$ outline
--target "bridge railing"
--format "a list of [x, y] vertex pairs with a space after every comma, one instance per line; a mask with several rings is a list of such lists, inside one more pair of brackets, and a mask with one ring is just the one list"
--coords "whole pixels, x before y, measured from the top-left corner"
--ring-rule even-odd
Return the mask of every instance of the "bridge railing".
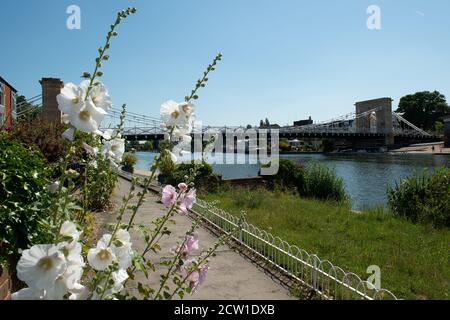
[[[363, 280], [355, 273], [347, 272], [341, 268], [334, 265], [329, 261], [320, 259], [317, 255], [311, 254], [297, 246], [291, 245], [280, 238], [275, 236], [248, 223], [244, 223], [241, 230], [233, 236], [234, 240], [265, 262], [266, 266], [276, 270], [290, 277], [298, 285], [297, 289], [302, 290], [306, 289], [313, 292], [322, 299], [339, 300], [359, 299], [368, 300], [397, 300], [396, 296], [388, 290], [375, 288], [371, 283]], [[193, 212], [204, 219], [216, 228], [226, 233], [237, 229], [240, 223], [238, 217], [230, 214], [211, 203], [198, 199]]]

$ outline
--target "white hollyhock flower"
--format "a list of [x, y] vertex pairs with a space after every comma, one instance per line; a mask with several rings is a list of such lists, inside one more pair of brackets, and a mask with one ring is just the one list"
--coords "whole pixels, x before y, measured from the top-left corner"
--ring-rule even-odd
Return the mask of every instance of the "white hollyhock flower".
[[27, 250], [24, 250], [20, 259], [17, 265], [17, 275], [19, 279], [23, 281], [31, 288], [37, 290], [45, 290], [53, 286], [55, 282], [65, 271], [67, 264], [63, 254], [60, 252], [58, 247], [53, 245], [36, 245]]
[[57, 181], [53, 183], [47, 187], [50, 193], [52, 194], [56, 193], [59, 188], [60, 185], [58, 181]]
[[[105, 270], [115, 262], [118, 260], [114, 253], [111, 247], [108, 246], [109, 242], [104, 237], [108, 235], [104, 235], [97, 243], [97, 247], [89, 250], [88, 252], [87, 259], [92, 268], [99, 271]], [[111, 237], [111, 235], [108, 236]]]
[[69, 300], [87, 300], [89, 296], [90, 293], [88, 289], [84, 286], [78, 283], [77, 282], [74, 286], [74, 288], [70, 290], [71, 295], [69, 296]]
[[24, 288], [12, 294], [11, 297], [12, 300], [43, 300], [45, 297], [45, 292], [42, 290], [34, 290], [30, 288]]
[[[101, 108], [106, 111], [108, 111], [111, 107], [112, 109], [112, 102], [107, 89], [104, 85], [104, 84], [99, 81], [96, 81], [92, 87], [89, 93], [89, 95], [96, 107]], [[84, 92], [87, 92], [89, 86], [90, 80], [85, 80], [81, 82], [80, 86]]]
[[190, 119], [194, 114], [195, 110], [195, 106], [191, 103], [187, 102], [184, 102], [179, 104], [179, 107], [183, 115], [186, 119]]
[[65, 221], [61, 226], [59, 234], [64, 238], [69, 238], [71, 239], [70, 242], [75, 241], [76, 243], [79, 239], [81, 232], [77, 230], [77, 227], [73, 222], [69, 221]]
[[[119, 229], [116, 233], [115, 237], [111, 243], [111, 247], [112, 251], [116, 257], [120, 269], [126, 269], [131, 266], [132, 262], [133, 255], [132, 244], [130, 240], [130, 235], [127, 230]], [[111, 234], [106, 234], [102, 236], [101, 241], [107, 244], [111, 241]]]
[[90, 155], [95, 157], [96, 155], [97, 157], [98, 152], [98, 148], [96, 147], [92, 147], [84, 142], [83, 141], [82, 145], [86, 152]]
[[[58, 107], [60, 111], [67, 115], [68, 115], [74, 110], [81, 110], [84, 106], [84, 93], [83, 89], [76, 85], [72, 83], [66, 83], [57, 97]], [[68, 116], [63, 119], [70, 121]]]
[[193, 106], [189, 104], [180, 104], [172, 100], [170, 100], [162, 104], [160, 111], [161, 116], [162, 120], [166, 126], [173, 127], [177, 126], [178, 127], [184, 127], [188, 126], [191, 122], [191, 116], [193, 112]]
[[104, 141], [102, 151], [103, 155], [108, 158], [112, 159], [117, 162], [120, 163], [125, 152], [125, 140], [120, 138], [116, 138], [108, 141]]
[[111, 290], [112, 293], [117, 293], [121, 292], [124, 288], [123, 283], [129, 278], [128, 274], [124, 269], [120, 269], [120, 270], [114, 272], [113, 271], [111, 275], [114, 282], [114, 285]]
[[67, 83], [61, 91], [57, 98], [59, 110], [68, 115], [63, 118], [81, 131], [88, 133], [97, 132], [99, 125], [107, 113], [103, 108], [97, 107], [90, 96], [85, 101], [85, 90], [81, 87], [79, 87], [72, 83]]
[[62, 135], [63, 138], [69, 141], [73, 141], [74, 139], [75, 130], [74, 128], [70, 128], [66, 130], [65, 130]]

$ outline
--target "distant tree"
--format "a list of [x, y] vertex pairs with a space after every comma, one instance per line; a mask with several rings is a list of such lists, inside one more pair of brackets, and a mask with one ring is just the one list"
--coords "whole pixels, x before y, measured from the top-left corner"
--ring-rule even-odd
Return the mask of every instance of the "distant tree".
[[144, 151], [153, 151], [154, 149], [153, 142], [151, 140], [147, 140], [149, 141], [146, 141], [144, 145], [142, 146], [141, 150]]
[[247, 127], [247, 129], [252, 129], [252, 125], [248, 124]]
[[260, 128], [264, 127], [264, 121], [262, 120], [260, 120]]
[[434, 127], [435, 132], [438, 134], [444, 134], [444, 125], [442, 121], [436, 121]]
[[20, 119], [32, 120], [37, 118], [37, 117], [40, 113], [40, 108], [39, 108], [35, 105], [28, 102], [27, 101], [26, 97], [22, 95], [18, 95], [16, 100], [17, 112], [19, 114], [22, 112], [26, 112], [24, 116]]
[[265, 121], [265, 125], [266, 127], [270, 127], [270, 123], [268, 118], [266, 118]]
[[401, 98], [397, 112], [405, 113], [403, 117], [415, 125], [425, 130], [434, 130], [436, 121], [440, 120], [440, 118], [449, 112], [449, 106], [447, 105], [445, 96], [437, 91], [431, 92], [426, 91], [422, 92], [418, 92], [414, 94], [405, 96]]
[[279, 147], [281, 151], [291, 151], [292, 148], [290, 144], [289, 143], [288, 139], [284, 138], [282, 139], [280, 139], [279, 143]]

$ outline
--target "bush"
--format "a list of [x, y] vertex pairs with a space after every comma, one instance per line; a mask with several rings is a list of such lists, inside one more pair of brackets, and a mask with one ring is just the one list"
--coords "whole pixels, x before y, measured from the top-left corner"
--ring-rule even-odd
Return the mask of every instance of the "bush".
[[430, 224], [437, 228], [446, 227], [450, 227], [450, 168], [442, 168], [436, 170], [432, 173], [424, 172], [405, 179], [398, 183], [393, 187], [388, 187], [388, 203], [391, 210], [397, 216], [407, 219], [414, 223]]
[[344, 183], [342, 178], [338, 177], [335, 170], [315, 162], [312, 162], [308, 164], [305, 174], [305, 180], [304, 189], [300, 193], [308, 197], [317, 199], [334, 201], [339, 202], [345, 202], [349, 200], [349, 198], [346, 192]]
[[47, 176], [46, 166], [42, 155], [39, 151], [30, 149], [0, 133], [0, 244], [0, 263], [6, 263], [5, 258], [10, 257], [10, 264], [18, 255], [20, 250], [28, 248], [31, 245], [38, 243], [46, 243], [46, 233], [43, 227], [42, 222], [47, 213], [46, 209], [51, 201], [46, 187], [49, 183]]
[[164, 175], [160, 177], [160, 182], [167, 184], [175, 185], [182, 181], [187, 181], [186, 177], [191, 177], [196, 169], [196, 175], [194, 179], [195, 186], [199, 190], [205, 189], [205, 190], [213, 192], [218, 188], [221, 183], [221, 176], [213, 173], [212, 166], [206, 163], [197, 164], [193, 161], [189, 163], [184, 163], [177, 165], [173, 171]]
[[305, 177], [305, 170], [303, 166], [297, 164], [290, 160], [284, 159], [279, 159], [279, 169], [277, 174], [272, 176], [267, 176], [268, 182], [271, 189], [277, 188], [288, 189], [296, 189], [300, 194], [304, 189]]
[[20, 122], [11, 133], [11, 136], [16, 140], [28, 146], [33, 146], [40, 150], [48, 163], [54, 163], [64, 156], [67, 152], [62, 135], [65, 129], [65, 125], [61, 124], [50, 123], [44, 120], [39, 119], [35, 119], [30, 121]]
[[137, 159], [133, 154], [129, 153], [125, 153], [122, 160], [122, 166], [123, 164], [122, 170], [132, 173], [134, 172], [134, 167], [137, 162]]
[[88, 166], [87, 175], [83, 175], [84, 184], [81, 186], [83, 196], [89, 209], [93, 211], [97, 211], [105, 209], [109, 205], [111, 196], [114, 191], [118, 179], [118, 175], [111, 167], [110, 160], [104, 159], [102, 155], [98, 155], [96, 160], [97, 168], [93, 166]]

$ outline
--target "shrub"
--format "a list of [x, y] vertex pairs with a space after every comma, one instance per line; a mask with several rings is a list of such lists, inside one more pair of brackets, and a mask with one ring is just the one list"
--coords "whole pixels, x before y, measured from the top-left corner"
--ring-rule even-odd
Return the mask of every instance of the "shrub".
[[50, 123], [44, 120], [38, 118], [29, 121], [19, 122], [10, 135], [16, 140], [28, 146], [32, 146], [38, 148], [49, 163], [54, 163], [64, 156], [67, 152], [62, 135], [65, 129], [65, 125], [62, 124]]
[[312, 162], [308, 164], [305, 174], [305, 178], [304, 189], [299, 192], [308, 197], [324, 200], [329, 200], [339, 202], [345, 202], [349, 200], [349, 198], [346, 192], [344, 183], [342, 178], [338, 177], [335, 170], [315, 162]]
[[303, 166], [297, 164], [290, 160], [284, 159], [279, 159], [279, 169], [276, 175], [266, 177], [269, 183], [269, 187], [272, 189], [276, 188], [289, 189], [296, 189], [300, 194], [304, 189], [305, 178], [304, 180], [305, 170]]
[[123, 170], [128, 172], [133, 173], [134, 171], [134, 167], [137, 162], [137, 160], [136, 156], [130, 153], [125, 153], [122, 160]]
[[5, 257], [10, 257], [10, 263], [17, 257], [20, 250], [28, 248], [31, 245], [37, 243], [46, 243], [46, 234], [42, 223], [47, 213], [46, 209], [51, 201], [46, 187], [49, 183], [47, 176], [46, 166], [42, 155], [39, 151], [30, 149], [0, 133], [0, 244], [0, 263], [5, 263]]
[[88, 166], [86, 173], [86, 175], [83, 175], [84, 184], [82, 188], [83, 197], [89, 210], [96, 211], [103, 210], [109, 205], [111, 196], [114, 191], [115, 186], [118, 180], [118, 175], [111, 167], [110, 160], [104, 159], [102, 155], [98, 155], [96, 159], [96, 167], [92, 166]]
[[394, 187], [388, 187], [388, 204], [392, 212], [396, 215], [416, 223], [430, 224], [438, 228], [450, 226], [450, 168], [442, 168], [436, 170], [432, 173], [426, 172], [414, 175], [396, 183]]
[[170, 184], [175, 185], [182, 181], [187, 181], [186, 177], [192, 176], [195, 172], [194, 184], [198, 190], [206, 189], [209, 191], [215, 191], [219, 186], [221, 182], [221, 176], [213, 173], [212, 166], [206, 163], [197, 164], [193, 161], [189, 163], [184, 163], [177, 165], [173, 171], [168, 174], [164, 175], [164, 184]]

